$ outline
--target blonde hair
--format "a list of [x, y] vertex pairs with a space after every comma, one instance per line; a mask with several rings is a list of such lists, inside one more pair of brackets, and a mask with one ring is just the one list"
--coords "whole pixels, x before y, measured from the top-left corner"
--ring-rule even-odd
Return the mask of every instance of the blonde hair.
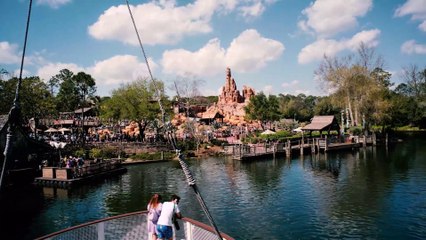
[[153, 209], [157, 208], [157, 207], [161, 202], [162, 199], [160, 194], [154, 194], [151, 198], [149, 202], [149, 207], [151, 208], [155, 208]]

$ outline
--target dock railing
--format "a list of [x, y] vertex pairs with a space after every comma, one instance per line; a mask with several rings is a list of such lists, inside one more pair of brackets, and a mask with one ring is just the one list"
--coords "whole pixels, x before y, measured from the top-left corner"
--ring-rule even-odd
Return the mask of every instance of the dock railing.
[[[96, 239], [100, 240], [111, 239], [137, 239], [139, 240], [150, 239], [147, 229], [147, 225], [148, 221], [147, 216], [147, 211], [140, 211], [107, 218], [67, 228], [51, 234], [46, 235], [36, 239], [37, 240], [54, 240], [58, 239], [65, 240], [70, 239], [89, 240]], [[216, 240], [217, 236], [213, 228], [207, 225], [189, 218], [182, 218], [179, 222], [183, 223], [183, 228], [178, 231], [174, 230], [174, 239], [197, 240]], [[222, 239], [227, 240], [231, 240], [235, 239], [221, 232]]]
[[291, 157], [292, 154], [296, 154], [303, 155], [307, 152], [316, 153], [321, 151], [325, 152], [333, 150], [344, 149], [350, 149], [360, 147], [360, 146], [375, 145], [375, 141], [374, 136], [361, 136], [363, 137], [353, 136], [343, 139], [338, 136], [326, 137], [321, 138], [306, 138], [290, 140], [290, 139], [283, 142], [275, 143], [242, 144], [231, 145], [224, 148], [224, 152], [230, 155], [232, 155], [233, 159], [239, 160], [243, 160], [263, 157], [274, 156], [277, 154], [285, 154], [286, 157]]

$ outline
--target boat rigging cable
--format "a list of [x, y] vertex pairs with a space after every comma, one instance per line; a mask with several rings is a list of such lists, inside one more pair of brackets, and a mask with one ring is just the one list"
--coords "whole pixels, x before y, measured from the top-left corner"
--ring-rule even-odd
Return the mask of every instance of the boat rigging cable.
[[8, 163], [12, 157], [12, 151], [11, 147], [13, 135], [13, 131], [15, 128], [19, 118], [20, 113], [19, 96], [20, 90], [22, 83], [22, 76], [25, 56], [27, 43], [28, 33], [30, 21], [32, 6], [32, 0], [29, 0], [29, 8], [27, 18], [25, 36], [24, 40], [23, 51], [21, 60], [20, 71], [15, 93], [15, 97], [13, 103], [8, 116], [8, 127], [7, 131], [5, 148], [4, 153], [4, 157], [1, 171], [0, 180], [0, 191], [2, 190], [4, 182], [5, 176], [7, 173], [6, 168], [8, 167]]
[[155, 80], [153, 77], [143, 45], [131, 10], [130, 5], [128, 0], [125, 0], [133, 25], [136, 34], [139, 42], [140, 47], [146, 63], [150, 77], [156, 91], [158, 104], [159, 104], [162, 116], [163, 126], [166, 133], [178, 156], [179, 162], [186, 177], [188, 185], [192, 187], [198, 200], [210, 223], [213, 227], [217, 236], [219, 240], [223, 239], [217, 226], [214, 221], [214, 220], [209, 211], [206, 204], [199, 191], [194, 178], [187, 164], [184, 159], [184, 156], [177, 147], [175, 139], [172, 133], [172, 127], [169, 122], [168, 125], [165, 120], [165, 112], [163, 106], [161, 102], [161, 93]]

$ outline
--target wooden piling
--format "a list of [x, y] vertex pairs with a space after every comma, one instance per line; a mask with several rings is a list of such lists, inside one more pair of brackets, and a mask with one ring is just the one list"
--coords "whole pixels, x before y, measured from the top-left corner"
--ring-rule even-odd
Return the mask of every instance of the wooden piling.
[[285, 152], [286, 150], [286, 155], [287, 157], [291, 157], [291, 144], [290, 140], [287, 140], [287, 143], [285, 149], [286, 149]]

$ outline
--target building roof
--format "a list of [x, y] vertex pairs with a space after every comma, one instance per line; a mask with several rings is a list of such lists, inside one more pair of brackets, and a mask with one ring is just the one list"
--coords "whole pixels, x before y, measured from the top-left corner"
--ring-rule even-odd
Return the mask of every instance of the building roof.
[[219, 111], [214, 111], [210, 112], [206, 112], [202, 113], [202, 117], [200, 118], [207, 119], [212, 119], [219, 118], [223, 118], [223, 115], [220, 114]]
[[86, 108], [81, 108], [74, 111], [74, 113], [79, 114], [81, 114], [84, 110], [84, 114], [85, 113], [89, 111], [92, 110], [92, 107], [84, 107]]
[[302, 130], [307, 131], [314, 131], [333, 130], [338, 130], [339, 128], [339, 126], [334, 116], [330, 115], [332, 116], [314, 116], [310, 124], [307, 125], [302, 128]]

